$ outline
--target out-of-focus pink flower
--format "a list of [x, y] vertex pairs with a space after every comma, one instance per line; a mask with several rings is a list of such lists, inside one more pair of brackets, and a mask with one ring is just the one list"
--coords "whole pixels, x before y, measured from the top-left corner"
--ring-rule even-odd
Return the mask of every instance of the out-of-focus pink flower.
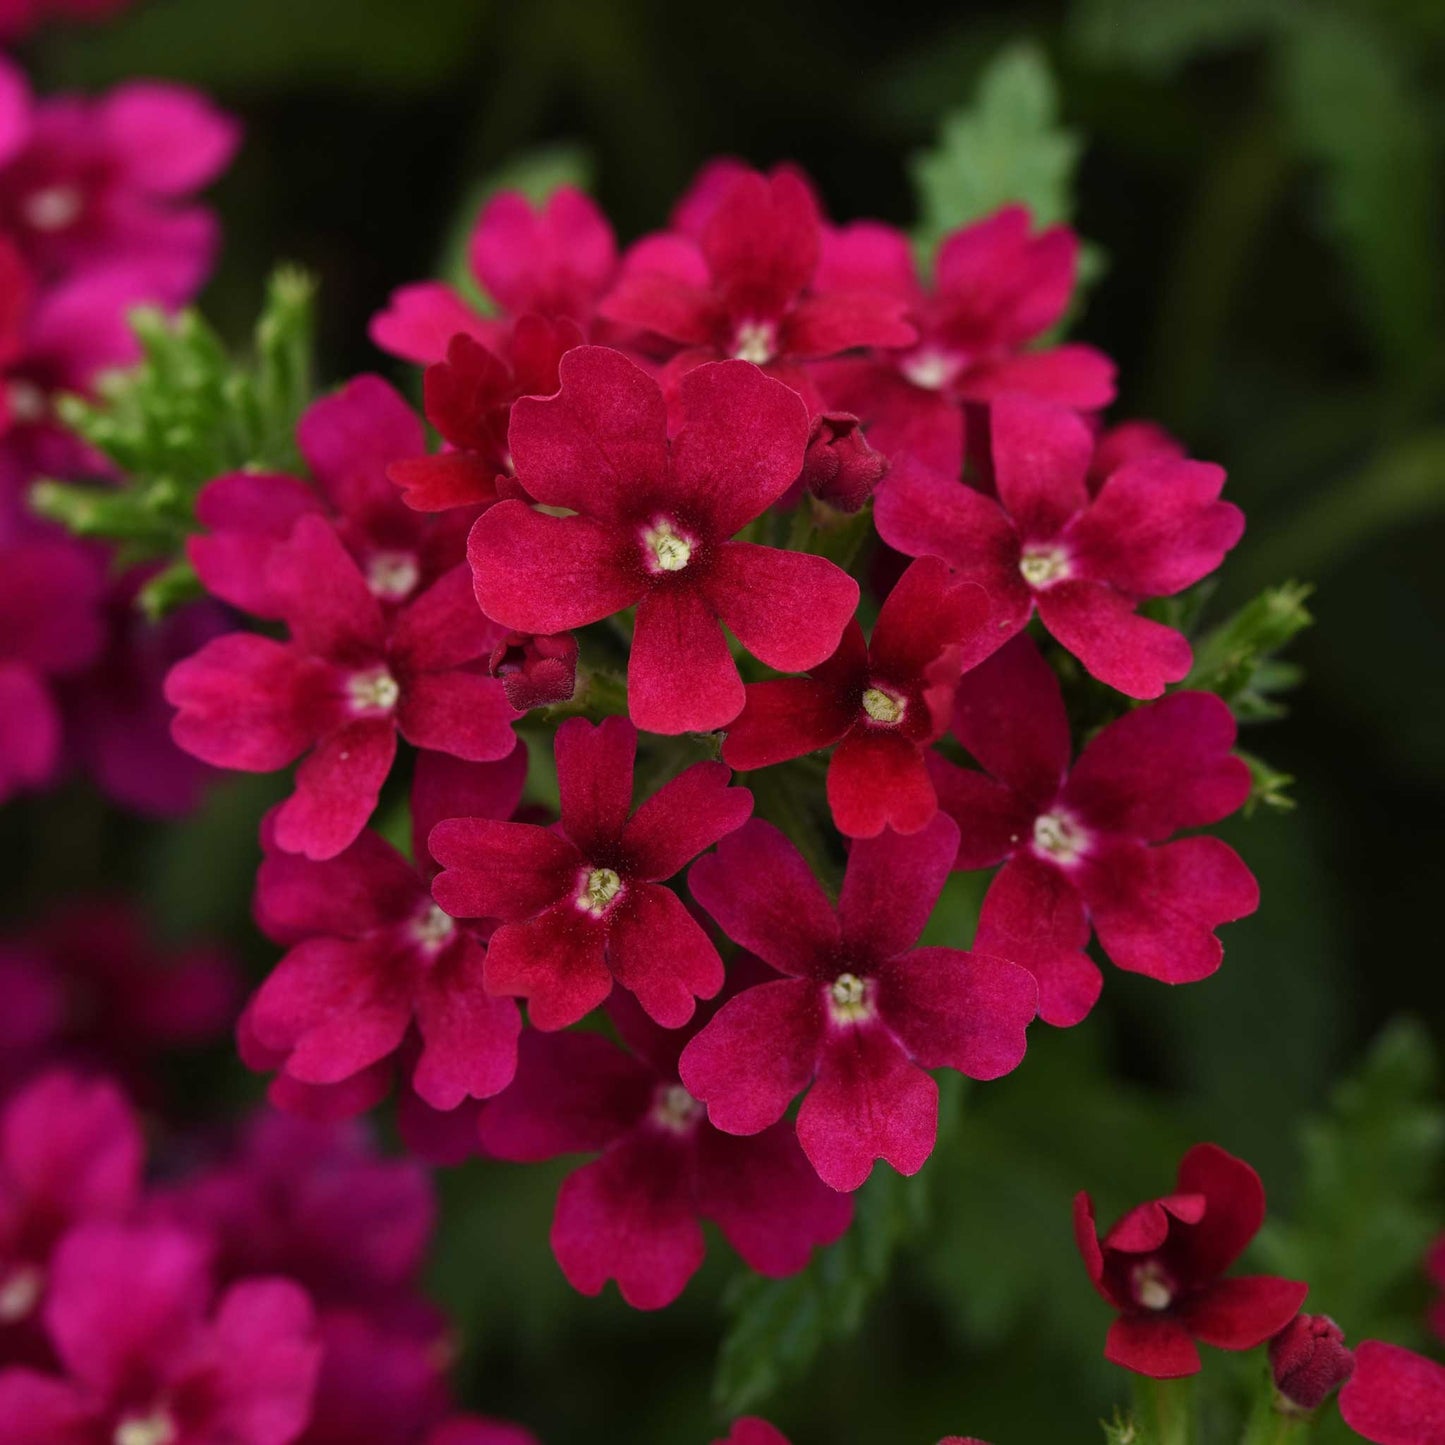
[[1445, 1366], [1397, 1345], [1367, 1339], [1355, 1348], [1355, 1371], [1340, 1393], [1339, 1406], [1342, 1417], [1351, 1428], [1374, 1445], [1445, 1445]]
[[9, 42], [22, 38], [41, 25], [50, 21], [75, 20], [95, 23], [107, 19], [125, 9], [132, 0], [0, 0], [0, 41]]

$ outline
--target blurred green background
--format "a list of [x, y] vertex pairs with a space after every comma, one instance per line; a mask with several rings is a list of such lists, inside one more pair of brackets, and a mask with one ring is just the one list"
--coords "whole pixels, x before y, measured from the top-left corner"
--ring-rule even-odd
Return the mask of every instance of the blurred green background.
[[[26, 54], [42, 88], [102, 86], [133, 74], [166, 75], [205, 87], [246, 120], [246, 148], [217, 193], [227, 247], [204, 306], [227, 334], [243, 338], [273, 262], [295, 259], [322, 277], [322, 376], [375, 368], [415, 385], [367, 344], [364, 324], [395, 284], [433, 274], [485, 181], [539, 147], [574, 146], [624, 240], [658, 225], [700, 161], [717, 152], [803, 164], [837, 216], [914, 221], [910, 160], [971, 97], [988, 62], [1021, 39], [1048, 56], [1063, 123], [1082, 146], [1074, 221], [1104, 259], [1074, 330], [1120, 361], [1120, 416], [1151, 416], [1226, 468], [1251, 525], [1210, 608], [1216, 619], [1272, 581], [1312, 580], [1317, 624], [1291, 651], [1307, 672], [1287, 719], [1248, 734], [1245, 745], [1294, 777], [1295, 812], [1263, 811], [1224, 830], [1261, 877], [1261, 913], [1227, 930], [1222, 973], [1180, 992], [1111, 972], [1101, 1009], [1068, 1036], [1041, 1029], [1019, 1074], [969, 1094], [947, 1143], [911, 1192], [871, 1185], [861, 1257], [787, 1294], [749, 1295], [728, 1356], [733, 1401], [762, 1383], [760, 1359], [784, 1378], [760, 1407], [803, 1444], [931, 1441], [951, 1429], [1010, 1444], [1088, 1440], [1128, 1382], [1099, 1358], [1107, 1313], [1090, 1293], [1067, 1232], [1070, 1195], [1089, 1186], [1106, 1214], [1167, 1186], [1183, 1146], [1210, 1137], [1257, 1164], [1284, 1219], [1260, 1258], [1313, 1271], [1313, 1307], [1335, 1312], [1352, 1336], [1379, 1330], [1418, 1344], [1418, 1244], [1445, 1223], [1427, 1038], [1441, 1042], [1445, 983], [1437, 915], [1445, 871], [1445, 297], [1445, 5], [1427, 0], [1113, 0], [945, 7], [838, 0], [682, 6], [658, 0], [152, 0], [110, 27], [50, 32]], [[436, 1281], [464, 1326], [461, 1385], [470, 1402], [529, 1422], [553, 1445], [608, 1439], [679, 1445], [725, 1433], [708, 1397], [733, 1262], [720, 1245], [682, 1303], [659, 1318], [570, 1294], [545, 1244], [556, 1169], [476, 1166], [450, 1175]], [[147, 891], [165, 927], [221, 929], [267, 960], [245, 917], [264, 783], [223, 790], [201, 818], [176, 829], [122, 824], [79, 797], [23, 808], [6, 833], [32, 847], [26, 899], [125, 876]], [[1425, 1026], [1390, 1036], [1327, 1124], [1305, 1131], [1387, 1021], [1404, 1012]], [[866, 1315], [858, 1334], [816, 1343], [820, 1328], [854, 1310]]]

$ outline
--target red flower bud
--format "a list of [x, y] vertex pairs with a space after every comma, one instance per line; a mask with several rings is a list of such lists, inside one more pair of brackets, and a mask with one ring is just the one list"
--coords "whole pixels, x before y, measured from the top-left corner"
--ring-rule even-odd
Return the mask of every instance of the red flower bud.
[[1284, 1401], [1301, 1411], [1312, 1411], [1337, 1390], [1350, 1376], [1354, 1367], [1353, 1353], [1345, 1345], [1343, 1332], [1329, 1316], [1299, 1314], [1269, 1344], [1269, 1356], [1274, 1384]]
[[857, 417], [849, 413], [824, 412], [813, 419], [801, 476], [804, 487], [820, 500], [844, 512], [857, 512], [870, 497], [887, 470], [887, 459], [868, 445]]
[[578, 644], [574, 634], [533, 635], [520, 632], [513, 632], [491, 652], [490, 674], [501, 681], [508, 701], [517, 712], [570, 700], [575, 692], [578, 655]]

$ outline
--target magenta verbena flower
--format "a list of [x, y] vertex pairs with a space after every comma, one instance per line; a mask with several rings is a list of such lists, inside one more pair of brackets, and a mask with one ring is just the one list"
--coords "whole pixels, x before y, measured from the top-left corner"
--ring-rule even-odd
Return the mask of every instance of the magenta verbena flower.
[[518, 500], [503, 501], [478, 518], [468, 547], [479, 601], [485, 614], [511, 629], [540, 634], [563, 632], [638, 605], [628, 669], [629, 711], [637, 727], [666, 735], [725, 726], [743, 707], [743, 686], [720, 623], [725, 623], [746, 649], [780, 671], [813, 668], [835, 649], [859, 598], [857, 583], [827, 559], [729, 539], [781, 497], [801, 472], [808, 433], [807, 411], [794, 392], [743, 360], [708, 365], [686, 375], [680, 388], [681, 429], [669, 443], [665, 400], [656, 382], [619, 352], [583, 346], [562, 357], [560, 393], [549, 399], [523, 398], [514, 404], [509, 438], [518, 480], [536, 502], [577, 515], [549, 515]]
[[40, 1075], [9, 1100], [0, 1116], [0, 1361], [46, 1357], [37, 1322], [51, 1285], [53, 1252], [69, 1230], [85, 1222], [118, 1219], [129, 1213], [139, 1201], [145, 1149], [139, 1123], [124, 1097], [112, 1084], [58, 1069]]
[[[372, 831], [364, 832], [336, 857], [317, 862], [268, 846], [257, 880], [256, 917], [269, 936], [290, 946], [246, 1010], [249, 1040], [289, 1082], [306, 1086], [365, 1085], [375, 1078], [384, 1088], [406, 1040], [414, 1033], [419, 1049], [405, 1061], [408, 1083], [431, 1108], [445, 1112], [500, 1091], [514, 1075], [520, 1018], [514, 1002], [484, 989], [485, 944], [474, 930], [441, 910], [429, 893], [436, 867], [427, 848], [427, 836], [441, 815], [463, 811], [473, 820], [510, 818], [520, 798], [526, 769], [526, 749], [519, 743], [506, 759], [485, 765], [425, 752], [418, 757], [412, 803], [415, 866]], [[285, 1105], [285, 1088], [274, 1097]]]
[[94, 1223], [72, 1230], [56, 1253], [45, 1317], [63, 1375], [16, 1367], [0, 1372], [0, 1417], [15, 1445], [78, 1445], [91, 1441], [164, 1441], [179, 1445], [209, 1445], [222, 1439], [241, 1445], [293, 1445], [307, 1424], [321, 1356], [314, 1311], [303, 1290], [287, 1279], [261, 1278], [238, 1282], [215, 1299], [205, 1240], [172, 1227]]
[[1038, 990], [1027, 970], [998, 958], [947, 948], [914, 948], [937, 900], [957, 849], [958, 831], [941, 813], [921, 831], [905, 837], [891, 831], [854, 843], [836, 912], [802, 856], [779, 831], [761, 820], [748, 824], [691, 869], [688, 882], [694, 896], [730, 938], [788, 977], [747, 989], [728, 1002], [682, 1053], [681, 1078], [691, 1095], [706, 1102], [711, 1123], [730, 1134], [755, 1134], [778, 1122], [794, 1097], [807, 1090], [797, 1120], [797, 1136], [820, 1178], [835, 1189], [854, 1190], [865, 1181], [878, 1157], [906, 1175], [921, 1169], [936, 1140], [938, 1090], [928, 1070], [947, 1066], [977, 1079], [996, 1078], [1017, 1066], [1025, 1052], [1025, 1030], [1035, 1013]]
[[1002, 397], [991, 406], [991, 437], [997, 499], [907, 456], [898, 457], [877, 502], [877, 524], [884, 541], [909, 556], [938, 554], [989, 592], [999, 643], [1022, 630], [1036, 610], [1047, 630], [1099, 680], [1135, 698], [1153, 698], [1189, 673], [1191, 646], [1179, 631], [1136, 613], [1140, 600], [1175, 595], [1215, 570], [1243, 533], [1243, 515], [1234, 505], [1217, 500], [1225, 479], [1222, 468], [1156, 453], [1115, 469], [1092, 497], [1087, 484], [1094, 444], [1087, 426], [1073, 411], [1016, 397]]
[[488, 946], [483, 975], [488, 991], [526, 998], [531, 1023], [549, 1031], [574, 1023], [606, 999], [615, 979], [664, 1027], [681, 1027], [692, 1015], [696, 998], [710, 998], [723, 986], [723, 965], [712, 942], [675, 893], [661, 885], [704, 849], [742, 825], [752, 811], [752, 794], [729, 786], [730, 771], [721, 763], [703, 762], [689, 767], [631, 813], [637, 730], [623, 718], [608, 718], [595, 727], [579, 717], [561, 725], [554, 741], [562, 814], [558, 829], [478, 818], [453, 818], [434, 827], [428, 845], [445, 870], [433, 882], [434, 898], [452, 916], [502, 919]]
[[1237, 728], [1227, 706], [1213, 694], [1182, 691], [1126, 714], [1100, 731], [1072, 764], [1068, 719], [1057, 677], [1027, 637], [1018, 637], [960, 681], [952, 731], [985, 771], [960, 768], [935, 754], [929, 764], [942, 806], [960, 825], [958, 868], [1005, 865], [989, 886], [979, 924], [978, 945], [1029, 966], [1039, 980], [1041, 1018], [1063, 1027], [1079, 1022], [1095, 1004], [1103, 980], [1084, 950], [1092, 928], [1109, 959], [1122, 968], [1171, 983], [1196, 982], [1218, 969], [1223, 949], [1213, 930], [1256, 910], [1259, 887], [1240, 857], [1220, 839], [1199, 835], [1166, 843], [1171, 834], [1217, 821], [1242, 807], [1252, 787], [1248, 766], [1232, 753]]
[[291, 635], [287, 643], [243, 631], [220, 636], [170, 671], [165, 696], [178, 710], [171, 729], [180, 747], [217, 766], [256, 772], [272, 771], [309, 752], [297, 772], [295, 790], [275, 816], [275, 841], [280, 848], [320, 860], [334, 857], [355, 840], [371, 814], [394, 759], [398, 731], [413, 745], [473, 761], [496, 761], [512, 752], [514, 711], [485, 665], [500, 634], [477, 609], [467, 570], [457, 566], [399, 608], [386, 609], [334, 528], [319, 516], [308, 512], [297, 520], [287, 541], [271, 553], [265, 582]]
[[208, 272], [220, 236], [215, 216], [189, 199], [226, 169], [240, 141], [239, 126], [194, 89], [153, 81], [129, 82], [96, 99], [65, 95], [30, 102], [9, 61], [0, 57], [0, 83], [22, 102], [0, 105], [0, 225], [43, 279], [102, 269], [125, 269], [142, 277], [147, 298], [176, 305], [192, 296]]
[[1223, 1276], [1264, 1224], [1266, 1195], [1258, 1175], [1248, 1164], [1211, 1143], [1190, 1149], [1181, 1163], [1174, 1193], [1135, 1207], [1099, 1239], [1090, 1195], [1081, 1192], [1074, 1201], [1075, 1237], [1091, 1280], [1102, 1297], [1119, 1312], [1109, 1330], [1105, 1351], [1107, 1359], [1137, 1373], [1163, 1379], [1195, 1374], [1202, 1368], [1196, 1340], [1226, 1350], [1251, 1350], [1279, 1332], [1299, 1311], [1309, 1286], [1275, 1276]]
[[906, 303], [876, 288], [825, 283], [818, 271], [823, 233], [817, 205], [806, 182], [792, 169], [781, 168], [767, 176], [741, 168], [726, 181], [695, 239], [685, 232], [669, 232], [643, 238], [626, 252], [618, 282], [600, 305], [601, 316], [639, 332], [644, 347], [661, 340], [673, 355], [670, 369], [674, 376], [704, 361], [733, 357], [755, 363], [809, 396], [813, 392], [800, 363], [864, 346], [905, 346], [917, 339], [914, 328], [904, 317]]
[[829, 403], [868, 418], [871, 443], [886, 453], [902, 452], [948, 475], [958, 476], [964, 461], [965, 405], [1021, 394], [1083, 411], [1095, 411], [1114, 400], [1114, 364], [1094, 348], [1078, 344], [1036, 345], [1060, 321], [1073, 294], [1077, 277], [1079, 238], [1065, 226], [1054, 226], [1032, 236], [1029, 210], [1014, 204], [945, 237], [938, 249], [932, 290], [926, 289], [917, 276], [913, 248], [902, 231], [868, 220], [826, 231], [819, 273], [820, 284], [896, 298], [919, 333], [912, 345], [815, 367], [814, 379]]
[[510, 319], [531, 313], [551, 321], [568, 320], [589, 330], [601, 298], [612, 283], [617, 265], [616, 245], [610, 225], [594, 201], [573, 187], [561, 186], [538, 207], [517, 191], [502, 191], [485, 204], [469, 241], [468, 260], [474, 280], [504, 314], [502, 320], [481, 315], [450, 286], [430, 282], [410, 284], [393, 292], [386, 309], [371, 320], [370, 335], [375, 344], [394, 355], [425, 365], [443, 359], [455, 335], [463, 332], [494, 352], [502, 353]]
[[767, 766], [837, 744], [827, 773], [827, 795], [836, 826], [849, 837], [874, 837], [887, 826], [900, 833], [915, 833], [934, 817], [939, 803], [924, 758], [949, 724], [958, 681], [967, 665], [991, 644], [988, 597], [979, 586], [958, 580], [940, 559], [932, 556], [914, 561], [887, 597], [868, 643], [855, 619], [848, 625], [838, 651], [804, 677], [748, 684], [744, 711], [728, 728], [722, 756], [733, 767], [746, 770]]
[[[722, 1001], [700, 1006], [689, 1026], [673, 1031], [656, 1026], [629, 995], [614, 994], [607, 1007], [628, 1049], [624, 1050], [597, 1034], [528, 1032], [523, 1041], [517, 1080], [481, 1112], [481, 1139], [488, 1154], [526, 1162], [568, 1153], [601, 1153], [568, 1177], [559, 1192], [551, 1237], [558, 1263], [575, 1289], [594, 1295], [615, 1278], [625, 1300], [639, 1309], [661, 1308], [677, 1298], [704, 1258], [703, 1220], [713, 1221], [751, 1269], [775, 1278], [803, 1269], [813, 1247], [833, 1242], [848, 1228], [852, 1200], [822, 1185], [808, 1164], [790, 1127], [782, 1122], [745, 1139], [719, 1132], [679, 1080], [677, 1056]], [[729, 993], [736, 992], [744, 977], [772, 976], [770, 969], [734, 962]]]
[[463, 560], [468, 514], [439, 520], [420, 516], [407, 507], [388, 477], [389, 464], [423, 451], [426, 437], [420, 419], [396, 391], [379, 377], [363, 375], [308, 407], [298, 423], [296, 441], [311, 481], [282, 474], [245, 471], [224, 475], [208, 483], [197, 498], [197, 519], [206, 530], [189, 537], [186, 552], [209, 593], [256, 617], [281, 618], [288, 600], [271, 581], [271, 564], [301, 517], [315, 514], [330, 521], [384, 611], [403, 605]]

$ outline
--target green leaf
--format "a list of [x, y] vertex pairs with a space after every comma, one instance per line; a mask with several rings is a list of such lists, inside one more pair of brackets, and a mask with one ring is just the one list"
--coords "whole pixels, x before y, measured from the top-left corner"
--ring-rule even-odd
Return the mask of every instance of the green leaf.
[[1009, 202], [1026, 203], [1039, 227], [1068, 220], [1073, 210], [1073, 179], [1082, 144], [1075, 133], [1060, 126], [1057, 89], [1043, 52], [1031, 44], [1020, 44], [1004, 51], [985, 69], [972, 106], [952, 112], [942, 123], [937, 147], [914, 156], [911, 169], [921, 209], [917, 238], [920, 247], [929, 255], [945, 233], [990, 214]]
[[1308, 1124], [1302, 1133], [1303, 1185], [1289, 1224], [1271, 1223], [1261, 1242], [1271, 1268], [1311, 1282], [1311, 1307], [1337, 1317], [1354, 1339], [1373, 1334], [1407, 1343], [1419, 1335], [1421, 1260], [1439, 1225], [1439, 1181], [1445, 1158], [1445, 1112], [1438, 1099], [1435, 1061], [1426, 1029], [1412, 1020], [1401, 1020], [1387, 1028], [1373, 1046], [1358, 1073], [1337, 1087], [1327, 1115]]
[[[737, 1276], [723, 1301], [733, 1318], [722, 1343], [714, 1386], [715, 1404], [724, 1415], [742, 1414], [786, 1382], [801, 1375], [826, 1343], [846, 1338], [858, 1330], [870, 1302], [885, 1284], [900, 1247], [923, 1228], [930, 1207], [927, 1174], [907, 1180], [880, 1163], [857, 1195], [854, 1222], [845, 1237], [828, 1249], [817, 1253], [804, 1272], [778, 1281], [747, 1272]], [[940, 1141], [958, 1116], [963, 1078], [950, 1072], [940, 1080]]]
[[1291, 582], [1265, 590], [1196, 644], [1194, 666], [1182, 686], [1217, 693], [1241, 719], [1255, 720], [1279, 716], [1283, 710], [1274, 697], [1299, 679], [1297, 672], [1274, 661], [1273, 655], [1313, 621], [1304, 604], [1312, 589], [1309, 585]]
[[273, 275], [256, 329], [252, 356], [233, 359], [215, 332], [195, 310], [172, 319], [153, 311], [139, 311], [132, 320], [143, 354], [137, 367], [102, 377], [94, 400], [65, 396], [60, 405], [62, 420], [112, 462], [124, 480], [119, 487], [43, 481], [31, 490], [33, 508], [79, 535], [117, 541], [123, 561], [161, 561], [167, 564], [142, 594], [141, 605], [154, 618], [195, 593], [195, 578], [182, 558], [185, 539], [196, 528], [194, 509], [198, 491], [216, 475], [245, 469], [297, 471], [301, 465], [294, 438], [299, 417], [312, 398], [314, 283], [301, 272], [283, 267]]

